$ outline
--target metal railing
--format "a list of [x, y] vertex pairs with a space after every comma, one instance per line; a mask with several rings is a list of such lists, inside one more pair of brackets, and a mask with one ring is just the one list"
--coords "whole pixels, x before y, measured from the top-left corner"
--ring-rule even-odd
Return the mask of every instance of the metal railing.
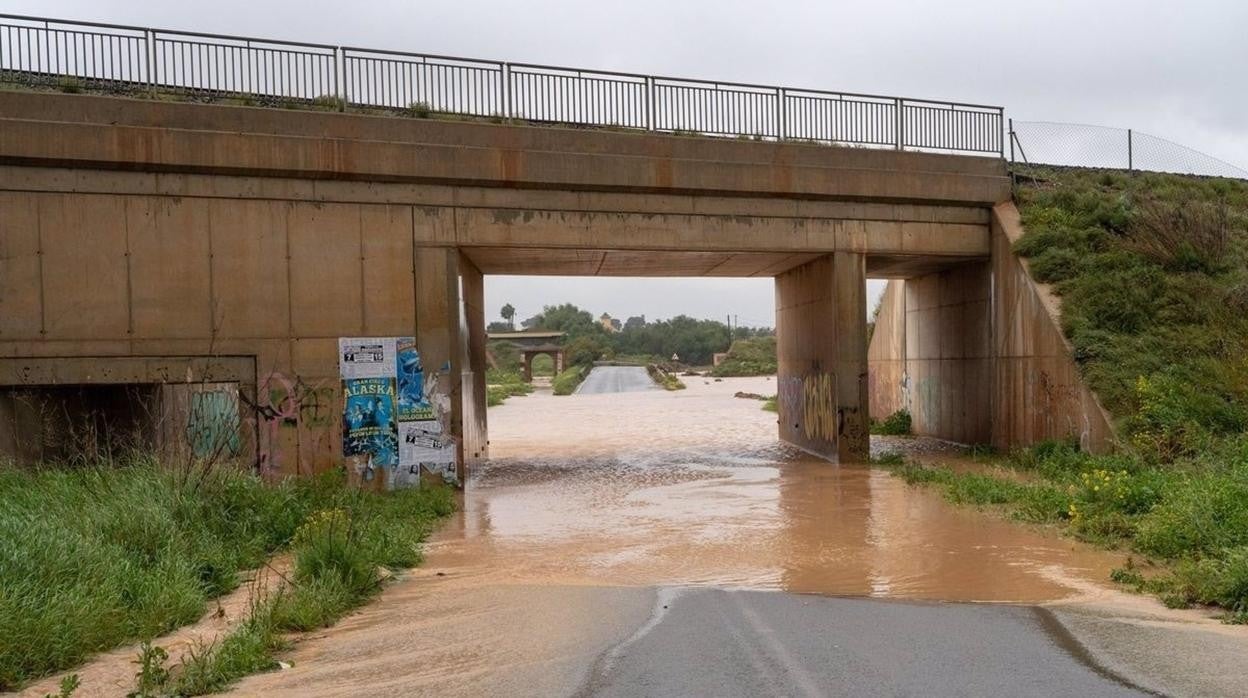
[[796, 140], [858, 146], [1005, 156], [1004, 109], [992, 106], [665, 77], [209, 34], [0, 14], [0, 82], [126, 92], [152, 90], [204, 98], [238, 97], [257, 102], [280, 101], [326, 102], [342, 109], [384, 109], [424, 115], [435, 113], [534, 122], [777, 140]]

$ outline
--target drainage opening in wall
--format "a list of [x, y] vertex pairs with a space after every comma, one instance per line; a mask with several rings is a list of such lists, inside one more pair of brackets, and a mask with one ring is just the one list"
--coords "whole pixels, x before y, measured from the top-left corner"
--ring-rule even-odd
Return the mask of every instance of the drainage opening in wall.
[[0, 389], [0, 453], [10, 455], [19, 463], [55, 462], [66, 463], [91, 463], [124, 458], [134, 454], [155, 454], [162, 458], [231, 458], [241, 455], [244, 434], [240, 417], [238, 383], [157, 384], [153, 383], [125, 384], [27, 385]]

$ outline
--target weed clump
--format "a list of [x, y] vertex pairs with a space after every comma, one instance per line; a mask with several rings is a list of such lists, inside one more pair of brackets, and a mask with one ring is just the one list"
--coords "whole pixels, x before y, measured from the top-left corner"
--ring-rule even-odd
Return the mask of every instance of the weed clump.
[[910, 435], [912, 428], [912, 419], [909, 411], [903, 408], [893, 413], [881, 421], [872, 420], [869, 430], [871, 434], [878, 435]]

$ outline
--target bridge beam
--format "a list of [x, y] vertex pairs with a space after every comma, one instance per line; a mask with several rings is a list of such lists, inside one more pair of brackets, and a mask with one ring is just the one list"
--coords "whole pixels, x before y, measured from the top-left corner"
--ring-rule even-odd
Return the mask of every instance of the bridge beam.
[[779, 432], [780, 438], [818, 456], [841, 462], [861, 462], [867, 458], [869, 449], [867, 391], [865, 256], [862, 252], [835, 252], [776, 276]]

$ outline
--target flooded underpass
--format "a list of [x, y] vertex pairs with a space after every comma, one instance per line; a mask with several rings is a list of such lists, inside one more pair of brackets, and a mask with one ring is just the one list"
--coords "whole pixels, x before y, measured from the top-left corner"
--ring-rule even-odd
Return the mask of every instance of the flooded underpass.
[[[1153, 614], [1151, 605], [1108, 588], [1108, 574], [1126, 558], [972, 508], [958, 508], [877, 468], [832, 465], [784, 445], [776, 437], [775, 414], [734, 393], [775, 394], [774, 379], [685, 378], [689, 389], [556, 397], [542, 391], [490, 410], [491, 460], [471, 472], [458, 513], [428, 542], [425, 562], [359, 613], [297, 645], [290, 670], [250, 678], [238, 687], [245, 694], [390, 695], [826, 695], [831, 687], [874, 686], [889, 694], [1137, 695], [1135, 664], [1149, 659], [1096, 651], [1096, 627], [1077, 640], [1058, 617], [1098, 618], [1096, 607], [1117, 624], [1133, 613], [1144, 620], [1122, 626], [1125, 634], [1166, 625], [1210, 630], [1198, 620]], [[925, 457], [956, 458], [957, 447], [929, 440], [894, 438], [874, 441], [872, 449], [907, 449]], [[889, 665], [903, 656], [907, 669], [895, 674]]]

